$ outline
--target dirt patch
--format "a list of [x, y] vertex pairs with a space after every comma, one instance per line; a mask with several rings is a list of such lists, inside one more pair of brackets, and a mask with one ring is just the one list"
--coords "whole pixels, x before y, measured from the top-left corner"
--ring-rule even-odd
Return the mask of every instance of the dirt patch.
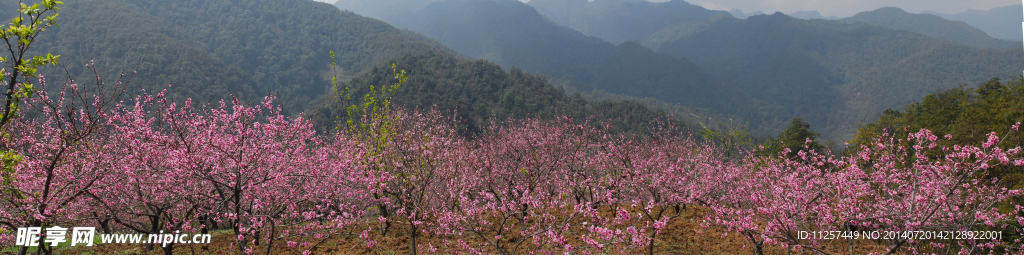
[[[365, 225], [352, 227], [352, 232], [324, 239], [296, 238], [274, 241], [273, 247], [263, 244], [254, 248], [254, 254], [300, 254], [308, 248], [314, 254], [411, 254], [411, 239], [406, 226], [400, 222], [393, 225], [387, 236], [380, 236], [376, 226]], [[750, 242], [735, 232], [727, 232], [722, 228], [714, 226], [707, 228], [701, 227], [702, 217], [705, 212], [704, 208], [690, 207], [678, 217], [669, 222], [665, 230], [655, 238], [655, 254], [754, 254], [754, 248]], [[174, 254], [239, 254], [238, 250], [230, 245], [237, 239], [228, 231], [214, 232], [212, 244], [177, 244], [174, 249]], [[66, 254], [164, 254], [158, 247], [148, 250], [146, 245], [101, 244], [93, 247], [85, 247], [61, 251]], [[422, 235], [417, 239], [420, 244], [431, 244], [439, 249], [440, 254], [450, 253], [442, 248], [444, 241], [455, 241], [451, 236]], [[885, 252], [884, 246], [876, 242], [863, 240], [854, 243], [854, 254], [864, 254], [872, 252]], [[368, 227], [373, 227], [375, 231], [371, 235], [377, 243], [371, 248], [357, 235]], [[831, 243], [827, 250], [831, 253], [847, 254], [847, 242]], [[788, 253], [785, 249], [774, 246], [765, 246], [765, 254], [801, 254], [801, 251], [792, 250]], [[644, 254], [647, 250], [635, 250], [627, 252], [633, 254]], [[298, 243], [297, 247], [288, 247], [288, 240]], [[463, 240], [475, 240], [470, 236], [463, 236]], [[529, 254], [528, 249], [520, 254]], [[486, 252], [497, 253], [493, 249]], [[571, 243], [575, 246], [583, 243]]]

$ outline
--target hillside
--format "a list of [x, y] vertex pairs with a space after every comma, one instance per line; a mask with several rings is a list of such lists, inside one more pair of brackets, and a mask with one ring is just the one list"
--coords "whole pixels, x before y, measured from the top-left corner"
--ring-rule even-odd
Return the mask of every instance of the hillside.
[[[542, 73], [553, 79], [570, 79], [586, 88], [643, 98], [648, 97], [685, 107], [712, 109], [727, 116], [759, 116], [750, 97], [735, 87], [703, 71], [693, 63], [664, 54], [658, 54], [636, 43], [624, 43], [617, 46], [552, 23], [530, 6], [514, 0], [449, 0], [433, 2], [413, 12], [386, 21], [398, 27], [411, 29], [433, 38], [470, 57], [490, 60], [506, 68], [515, 66], [527, 72]], [[413, 1], [408, 6], [414, 6], [420, 2]]]
[[[118, 72], [125, 70], [129, 73], [137, 67], [139, 72], [132, 80], [133, 87], [129, 93], [136, 93], [140, 89], [151, 91], [167, 88], [170, 83], [173, 87], [168, 94], [173, 98], [193, 97], [202, 102], [213, 102], [233, 93], [240, 97], [251, 97], [267, 92], [267, 88], [261, 86], [244, 71], [237, 67], [228, 65], [218, 58], [196, 47], [188, 40], [180, 38], [175, 31], [168, 28], [158, 20], [136, 8], [114, 1], [86, 1], [69, 2], [61, 11], [60, 27], [54, 27], [42, 34], [32, 48], [35, 53], [48, 52], [61, 56], [61, 62], [80, 83], [89, 83], [93, 79], [83, 66], [93, 60], [104, 78], [116, 78]], [[66, 75], [61, 68], [48, 67], [43, 70], [52, 88], [60, 86]], [[4, 0], [4, 5], [16, 5], [17, 1]]]
[[[224, 0], [202, 1], [163, 1], [83, 0], [69, 2], [61, 9], [60, 26], [44, 32], [32, 50], [62, 55], [62, 61], [74, 77], [88, 78], [81, 65], [93, 59], [106, 77], [118, 70], [139, 67], [134, 89], [161, 89], [172, 83], [170, 93], [174, 98], [193, 97], [203, 102], [213, 102], [233, 93], [244, 99], [277, 94], [286, 111], [294, 113], [304, 110], [313, 99], [325, 93], [330, 83], [326, 72], [330, 65], [329, 51], [335, 50], [342, 78], [350, 77], [380, 63], [407, 53], [421, 53], [436, 49], [438, 44], [423, 41], [385, 23], [333, 8], [326, 4], [305, 0], [260, 0], [239, 2]], [[65, 77], [55, 68], [49, 68], [49, 77]], [[1, 0], [4, 5], [17, 4], [15, 0]]]
[[823, 20], [799, 20], [777, 13], [773, 15], [754, 16], [745, 20], [722, 18], [684, 35], [679, 39], [662, 44], [658, 51], [693, 61], [709, 72], [736, 85], [755, 98], [780, 105], [790, 110], [790, 116], [800, 116], [809, 121], [827, 139], [850, 139], [856, 128], [856, 122], [866, 122], [888, 108], [898, 108], [936, 90], [954, 87], [959, 83], [975, 84], [993, 77], [1006, 77], [1020, 73], [1020, 66], [1024, 66], [1024, 52], [1014, 47], [1007, 51], [975, 48], [906, 31], [889, 30], [878, 26], [860, 23], [853, 25]]
[[960, 13], [952, 14], [948, 14], [933, 12], [923, 12], [925, 13], [939, 16], [949, 20], [962, 21], [972, 26], [982, 30], [992, 37], [1001, 39], [1018, 41], [1022, 40], [1022, 31], [1017, 22], [1024, 20], [1024, 14], [1022, 14], [1022, 6], [1018, 4], [1002, 7], [994, 8], [986, 11], [971, 9]]
[[[636, 133], [641, 132], [655, 119], [665, 117], [667, 113], [661, 110], [653, 110], [637, 102], [602, 100], [589, 103], [578, 94], [570, 95], [550, 84], [545, 78], [524, 72], [514, 67], [507, 71], [487, 60], [470, 60], [457, 57], [447, 53], [430, 52], [425, 54], [403, 56], [392, 61], [398, 69], [407, 71], [408, 81], [395, 93], [395, 102], [407, 109], [417, 108], [424, 109], [435, 108], [442, 111], [457, 114], [461, 132], [471, 135], [480, 133], [491, 120], [502, 122], [511, 118], [529, 117], [547, 119], [569, 115], [580, 121], [585, 121], [589, 118], [599, 121], [610, 121], [616, 132]], [[395, 82], [389, 65], [381, 65], [338, 86], [351, 88], [351, 95], [362, 95], [367, 93], [371, 85], [391, 84]], [[316, 109], [315, 125], [322, 130], [330, 130], [335, 122], [347, 118], [344, 105], [328, 96], [329, 103]]]
[[985, 48], [1003, 49], [1021, 46], [1019, 41], [1002, 40], [993, 38], [980, 29], [971, 26], [964, 22], [947, 20], [941, 17], [929, 14], [912, 14], [895, 7], [886, 7], [872, 11], [862, 12], [850, 17], [838, 20], [843, 23], [852, 24], [859, 22], [878, 25], [889, 29], [909, 31], [974, 47]]

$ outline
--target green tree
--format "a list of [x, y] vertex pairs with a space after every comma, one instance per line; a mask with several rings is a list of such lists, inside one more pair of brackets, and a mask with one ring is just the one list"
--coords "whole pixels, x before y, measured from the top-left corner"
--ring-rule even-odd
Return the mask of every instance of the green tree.
[[[880, 137], [906, 138], [909, 132], [918, 132], [925, 127], [941, 138], [938, 142], [941, 146], [965, 145], [969, 144], [978, 146], [987, 140], [990, 134], [994, 132], [1005, 138], [996, 145], [1004, 149], [1010, 149], [1021, 145], [1024, 139], [1019, 133], [1011, 130], [1017, 123], [1024, 122], [1024, 77], [1017, 76], [1003, 81], [998, 78], [993, 78], [974, 87], [964, 85], [924, 96], [919, 102], [907, 105], [903, 112], [889, 110], [878, 117], [874, 122], [860, 127], [852, 144], [869, 144]], [[993, 176], [1003, 179], [1008, 188], [1024, 188], [1024, 175], [1016, 168], [1002, 167], [990, 171]], [[859, 146], [851, 148], [857, 150]]]
[[[57, 26], [56, 19], [60, 8], [56, 6], [64, 2], [52, 0], [44, 0], [40, 3], [27, 5], [19, 1], [18, 13], [16, 17], [12, 18], [11, 22], [0, 29], [0, 37], [6, 45], [6, 51], [0, 54], [0, 86], [3, 90], [3, 105], [0, 109], [0, 135], [9, 136], [4, 128], [18, 114], [21, 101], [33, 96], [36, 90], [30, 79], [39, 77], [37, 68], [49, 64], [54, 65], [58, 63], [59, 56], [48, 54], [44, 56], [34, 56], [27, 53], [35, 40], [45, 29], [51, 26]], [[9, 150], [4, 146], [0, 152], [0, 184], [8, 185], [18, 180], [11, 177], [14, 173], [14, 167], [22, 161], [22, 156]], [[22, 196], [14, 191], [2, 191], [3, 195]], [[25, 254], [28, 247], [21, 247], [17, 254]], [[48, 254], [53, 250], [40, 249]]]
[[[639, 134], [644, 132], [653, 120], [669, 117], [665, 111], [650, 108], [641, 103], [610, 98], [587, 102], [581, 95], [569, 93], [553, 85], [543, 76], [531, 74], [513, 66], [507, 71], [500, 66], [485, 60], [469, 60], [450, 53], [432, 51], [422, 54], [409, 54], [388, 61], [396, 64], [398, 70], [408, 70], [408, 82], [394, 95], [393, 106], [408, 110], [415, 109], [434, 109], [454, 115], [459, 132], [468, 138], [479, 135], [491, 121], [501, 124], [509, 119], [535, 118], [546, 120], [567, 116], [581, 123], [590, 119], [592, 124], [607, 124], [615, 133]], [[350, 102], [338, 101], [332, 93], [320, 99], [321, 103], [313, 115], [318, 131], [334, 131], [336, 127], [344, 127], [348, 120], [347, 108], [355, 104], [360, 105], [365, 95], [371, 92], [370, 85], [392, 84], [396, 81], [393, 66], [381, 64], [344, 82], [338, 81], [337, 89], [344, 98], [344, 88], [349, 88]], [[377, 95], [382, 92], [375, 87]]]
[[3, 107], [0, 111], [0, 130], [17, 114], [21, 100], [32, 96], [35, 90], [29, 78], [38, 78], [38, 67], [48, 64], [56, 65], [59, 57], [49, 54], [42, 56], [32, 56], [26, 54], [37, 37], [50, 26], [57, 26], [56, 19], [58, 15], [58, 4], [64, 4], [60, 1], [45, 0], [41, 2], [30, 6], [19, 2], [18, 16], [13, 18], [11, 22], [0, 30], [0, 38], [6, 43], [7, 49], [0, 57], [0, 86], [4, 90], [3, 94], [4, 100]]
[[[697, 121], [702, 128], [699, 132], [702, 138], [719, 146], [723, 146], [730, 157], [743, 157], [741, 150], [748, 150], [752, 145], [750, 134], [748, 130], [748, 123], [741, 123], [735, 122], [730, 119], [730, 123], [728, 125], [721, 123], [717, 127], [710, 127], [702, 121]], [[693, 114], [690, 114], [699, 120], [701, 118]], [[712, 120], [708, 118], [709, 122]]]
[[[957, 88], [940, 91], [923, 97], [920, 102], [907, 105], [903, 112], [888, 110], [877, 118], [873, 123], [862, 125], [853, 143], [862, 144], [870, 143], [872, 138], [887, 135], [897, 137], [905, 137], [908, 132], [916, 132], [925, 127], [941, 137], [949, 135], [949, 139], [941, 139], [940, 144], [948, 146], [955, 144], [980, 144], [986, 140], [992, 131], [1001, 135], [1008, 133], [1013, 125], [1024, 120], [1024, 79], [1016, 77], [1005, 82], [997, 78], [993, 78], [973, 88], [962, 85]], [[1011, 140], [1003, 144], [1006, 146], [1015, 146], [1019, 144], [1019, 138], [1011, 136]]]
[[791, 119], [791, 125], [778, 135], [776, 140], [767, 140], [764, 152], [767, 155], [775, 155], [783, 151], [787, 148], [791, 151], [786, 156], [791, 157], [796, 156], [798, 152], [802, 150], [806, 151], [811, 150], [821, 152], [826, 148], [815, 140], [819, 135], [818, 133], [810, 130], [810, 124], [799, 117]]

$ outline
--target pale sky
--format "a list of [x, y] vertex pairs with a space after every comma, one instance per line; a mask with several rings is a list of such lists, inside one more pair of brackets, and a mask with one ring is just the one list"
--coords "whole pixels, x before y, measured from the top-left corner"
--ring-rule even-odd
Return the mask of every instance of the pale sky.
[[769, 14], [778, 11], [785, 13], [792, 13], [798, 11], [804, 11], [815, 10], [826, 16], [848, 17], [860, 12], [873, 10], [884, 7], [897, 7], [912, 13], [919, 13], [925, 11], [933, 11], [941, 13], [958, 13], [970, 9], [984, 10], [1016, 4], [1021, 4], [1021, 1], [1013, 0], [688, 0], [688, 2], [711, 9], [728, 11], [733, 8], [741, 8], [746, 14], [758, 10]]
[[[847, 17], [863, 11], [868, 11], [890, 6], [897, 7], [912, 13], [919, 13], [926, 10], [944, 13], [959, 13], [968, 9], [987, 10], [994, 8], [1022, 3], [1015, 0], [686, 0], [687, 2], [715, 10], [730, 10], [735, 7], [741, 9], [746, 13], [754, 12], [759, 10], [768, 14], [778, 11], [785, 13], [814, 10], [818, 11], [825, 16]], [[321, 2], [333, 3], [337, 0], [314, 0]], [[653, 2], [664, 2], [669, 0], [649, 0]], [[529, 0], [518, 0], [524, 2], [529, 2]]]

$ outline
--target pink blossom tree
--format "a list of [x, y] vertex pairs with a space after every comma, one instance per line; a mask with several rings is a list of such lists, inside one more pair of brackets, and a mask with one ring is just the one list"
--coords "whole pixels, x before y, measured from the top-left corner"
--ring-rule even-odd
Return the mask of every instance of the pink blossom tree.
[[[680, 216], [688, 204], [696, 204], [708, 206], [708, 197], [714, 197], [723, 191], [722, 181], [733, 173], [726, 170], [733, 166], [731, 161], [710, 144], [699, 144], [691, 138], [682, 136], [671, 126], [655, 125], [659, 129], [649, 138], [620, 138], [614, 141], [603, 143], [602, 150], [609, 157], [602, 169], [606, 169], [609, 187], [605, 188], [610, 195], [603, 202], [608, 204], [615, 213], [615, 217], [596, 218], [592, 220], [608, 225], [620, 225], [630, 238], [601, 235], [606, 242], [600, 245], [589, 237], [584, 240], [595, 248], [611, 244], [609, 237], [613, 240], [633, 240], [628, 248], [646, 248], [648, 254], [654, 254], [654, 240], [670, 220]], [[636, 216], [629, 216], [621, 206], [625, 206], [638, 212]], [[593, 233], [603, 229], [599, 223], [588, 227]]]
[[[969, 145], [955, 145], [951, 148], [937, 145], [939, 138], [925, 128], [918, 132], [909, 134], [905, 139], [883, 136], [870, 146], [865, 145], [850, 161], [857, 161], [850, 166], [863, 167], [871, 184], [864, 208], [865, 214], [859, 225], [867, 228], [900, 231], [930, 230], [935, 231], [970, 231], [982, 227], [1002, 228], [1011, 215], [999, 212], [997, 207], [1011, 197], [1021, 195], [1021, 190], [1003, 188], [1000, 178], [991, 177], [990, 172], [996, 166], [1024, 166], [1024, 161], [1020, 160], [1020, 147], [1005, 150], [997, 146], [1001, 138], [992, 132], [988, 139], [979, 146]], [[958, 247], [960, 252], [972, 252], [977, 249], [991, 248], [1000, 240], [959, 240], [947, 242], [923, 242], [908, 238], [901, 237], [889, 243], [888, 254], [896, 253], [903, 245], [912, 250], [920, 249], [924, 245], [947, 252]], [[1018, 132], [1016, 126], [1009, 132]]]
[[[763, 244], [779, 245], [785, 248], [809, 249], [826, 254], [826, 241], [815, 235], [803, 239], [797, 235], [801, 231], [867, 230], [872, 231], [968, 231], [983, 227], [1004, 228], [1010, 214], [999, 212], [997, 207], [1011, 197], [1019, 195], [1021, 191], [1002, 188], [998, 179], [989, 177], [988, 171], [995, 165], [1024, 165], [1021, 160], [1011, 161], [1019, 155], [1020, 148], [1004, 150], [995, 145], [1000, 140], [994, 133], [981, 147], [956, 145], [952, 148], [937, 146], [938, 137], [924, 129], [903, 139], [882, 136], [872, 145], [865, 145], [855, 154], [839, 158], [813, 151], [799, 151], [796, 157], [750, 157], [742, 170], [747, 172], [730, 181], [736, 188], [712, 206], [714, 212], [707, 219], [743, 235], [754, 244], [757, 253], [761, 253]], [[911, 252], [926, 248], [949, 251], [958, 246], [964, 253], [981, 248], [991, 248], [1000, 240], [923, 241], [904, 236], [898, 236], [888, 242], [887, 252], [891, 254], [908, 245]], [[852, 239], [849, 243], [849, 253], [854, 252]]]
[[[118, 228], [146, 234], [176, 233], [181, 231], [194, 232], [192, 224], [201, 209], [197, 188], [191, 178], [197, 164], [193, 163], [195, 143], [183, 130], [184, 120], [195, 116], [188, 100], [181, 109], [166, 100], [162, 92], [154, 96], [145, 94], [134, 99], [134, 105], [131, 109], [120, 108], [110, 114], [112, 127], [108, 136], [113, 144], [107, 150], [122, 158], [104, 180], [106, 188], [93, 192], [92, 212], [105, 233], [111, 233], [110, 220], [116, 223]], [[175, 244], [149, 244], [149, 248], [160, 245], [166, 254], [171, 254]]]
[[[26, 101], [29, 108], [39, 114], [36, 118], [24, 113], [11, 121], [0, 141], [2, 147], [7, 148], [12, 155], [19, 155], [13, 167], [1, 173], [0, 192], [0, 225], [11, 230], [20, 227], [35, 227], [60, 225], [83, 219], [94, 191], [105, 188], [103, 180], [121, 158], [108, 150], [112, 145], [105, 135], [109, 125], [107, 115], [118, 99], [131, 78], [122, 74], [115, 86], [108, 87], [97, 74], [93, 93], [71, 80], [65, 83], [57, 95], [52, 95], [47, 91], [45, 78], [39, 77], [40, 91]], [[52, 252], [52, 248], [40, 246], [40, 250], [46, 253]], [[22, 247], [18, 254], [25, 254], [27, 247]]]
[[474, 252], [481, 252], [487, 249], [493, 249], [502, 254], [517, 253], [529, 244], [540, 250], [558, 249], [573, 250], [565, 237], [573, 221], [581, 218], [587, 204], [575, 203], [578, 199], [566, 181], [572, 173], [569, 166], [575, 161], [588, 158], [583, 152], [589, 142], [575, 133], [576, 126], [569, 123], [557, 124], [544, 124], [536, 120], [526, 120], [503, 127], [494, 125], [483, 135], [475, 140], [464, 168], [460, 169], [457, 182], [449, 185], [453, 205], [438, 221], [442, 228], [457, 236], [472, 232], [480, 241], [481, 245], [471, 245], [460, 238], [454, 248]]

